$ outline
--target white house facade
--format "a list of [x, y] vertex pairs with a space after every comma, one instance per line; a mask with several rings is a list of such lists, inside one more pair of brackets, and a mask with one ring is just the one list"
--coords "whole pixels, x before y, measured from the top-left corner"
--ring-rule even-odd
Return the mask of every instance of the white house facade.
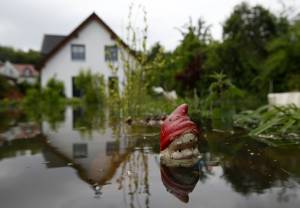
[[[69, 98], [78, 96], [75, 88], [76, 88], [74, 80], [81, 70], [89, 70], [93, 73], [100, 73], [104, 75], [105, 80], [108, 86], [110, 80], [118, 80], [118, 85], [120, 90], [124, 89], [125, 79], [122, 61], [124, 56], [134, 59], [134, 55], [130, 51], [126, 44], [94, 13], [93, 13], [72, 32], [67, 36], [45, 36], [43, 41], [42, 52], [45, 56], [43, 63], [40, 68], [41, 86], [46, 86], [48, 80], [54, 77], [58, 80], [63, 81], [65, 89], [65, 95]], [[112, 70], [111, 66], [117, 69], [117, 71]]]

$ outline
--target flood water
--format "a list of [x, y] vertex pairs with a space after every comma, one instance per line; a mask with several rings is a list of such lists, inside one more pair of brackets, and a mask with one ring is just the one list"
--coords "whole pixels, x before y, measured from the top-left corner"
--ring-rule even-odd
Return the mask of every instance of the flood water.
[[68, 107], [64, 110], [46, 117], [37, 117], [19, 112], [5, 112], [0, 114], [0, 201], [1, 207], [10, 208], [42, 208], [123, 207], [173, 207], [234, 208], [238, 207], [293, 208], [300, 206], [300, 152], [298, 146], [282, 146], [274, 148], [238, 132], [204, 131], [202, 136], [207, 140], [198, 145], [203, 158], [193, 168], [168, 168], [160, 165], [159, 156], [159, 127], [148, 127], [139, 125], [129, 126], [122, 121], [111, 116], [109, 112], [96, 112]]

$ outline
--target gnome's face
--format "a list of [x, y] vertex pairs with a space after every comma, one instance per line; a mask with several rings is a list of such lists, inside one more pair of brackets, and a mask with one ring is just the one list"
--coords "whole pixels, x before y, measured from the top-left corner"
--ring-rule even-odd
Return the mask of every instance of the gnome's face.
[[161, 162], [167, 166], [176, 166], [189, 167], [195, 164], [199, 160], [198, 141], [199, 131], [195, 123], [191, 121], [187, 115], [188, 111], [188, 106], [185, 104], [183, 104], [178, 107], [175, 110], [170, 116], [168, 116], [162, 125], [161, 129], [160, 138]]

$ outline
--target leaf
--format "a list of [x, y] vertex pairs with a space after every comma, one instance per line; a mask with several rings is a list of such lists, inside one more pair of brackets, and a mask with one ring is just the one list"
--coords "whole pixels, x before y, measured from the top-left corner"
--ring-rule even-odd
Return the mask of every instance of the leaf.
[[278, 124], [281, 119], [282, 118], [279, 118], [275, 117], [275, 118], [266, 123], [261, 125], [257, 128], [256, 128], [249, 132], [251, 133], [248, 134], [253, 135], [258, 135], [263, 132], [270, 128], [271, 128], [276, 125]]
[[280, 128], [280, 131], [284, 133], [292, 126], [293, 126], [293, 124], [297, 121], [293, 120], [289, 120], [287, 123], [286, 122], [282, 128]]

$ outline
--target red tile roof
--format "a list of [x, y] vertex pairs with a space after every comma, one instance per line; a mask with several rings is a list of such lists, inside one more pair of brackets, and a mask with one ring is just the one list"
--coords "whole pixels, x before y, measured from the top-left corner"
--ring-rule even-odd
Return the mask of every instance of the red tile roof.
[[25, 73], [26, 70], [29, 70], [32, 77], [33, 76], [38, 76], [39, 74], [37, 70], [35, 69], [33, 65], [29, 64], [13, 64], [13, 65], [18, 71], [21, 77], [24, 76], [26, 76]]

